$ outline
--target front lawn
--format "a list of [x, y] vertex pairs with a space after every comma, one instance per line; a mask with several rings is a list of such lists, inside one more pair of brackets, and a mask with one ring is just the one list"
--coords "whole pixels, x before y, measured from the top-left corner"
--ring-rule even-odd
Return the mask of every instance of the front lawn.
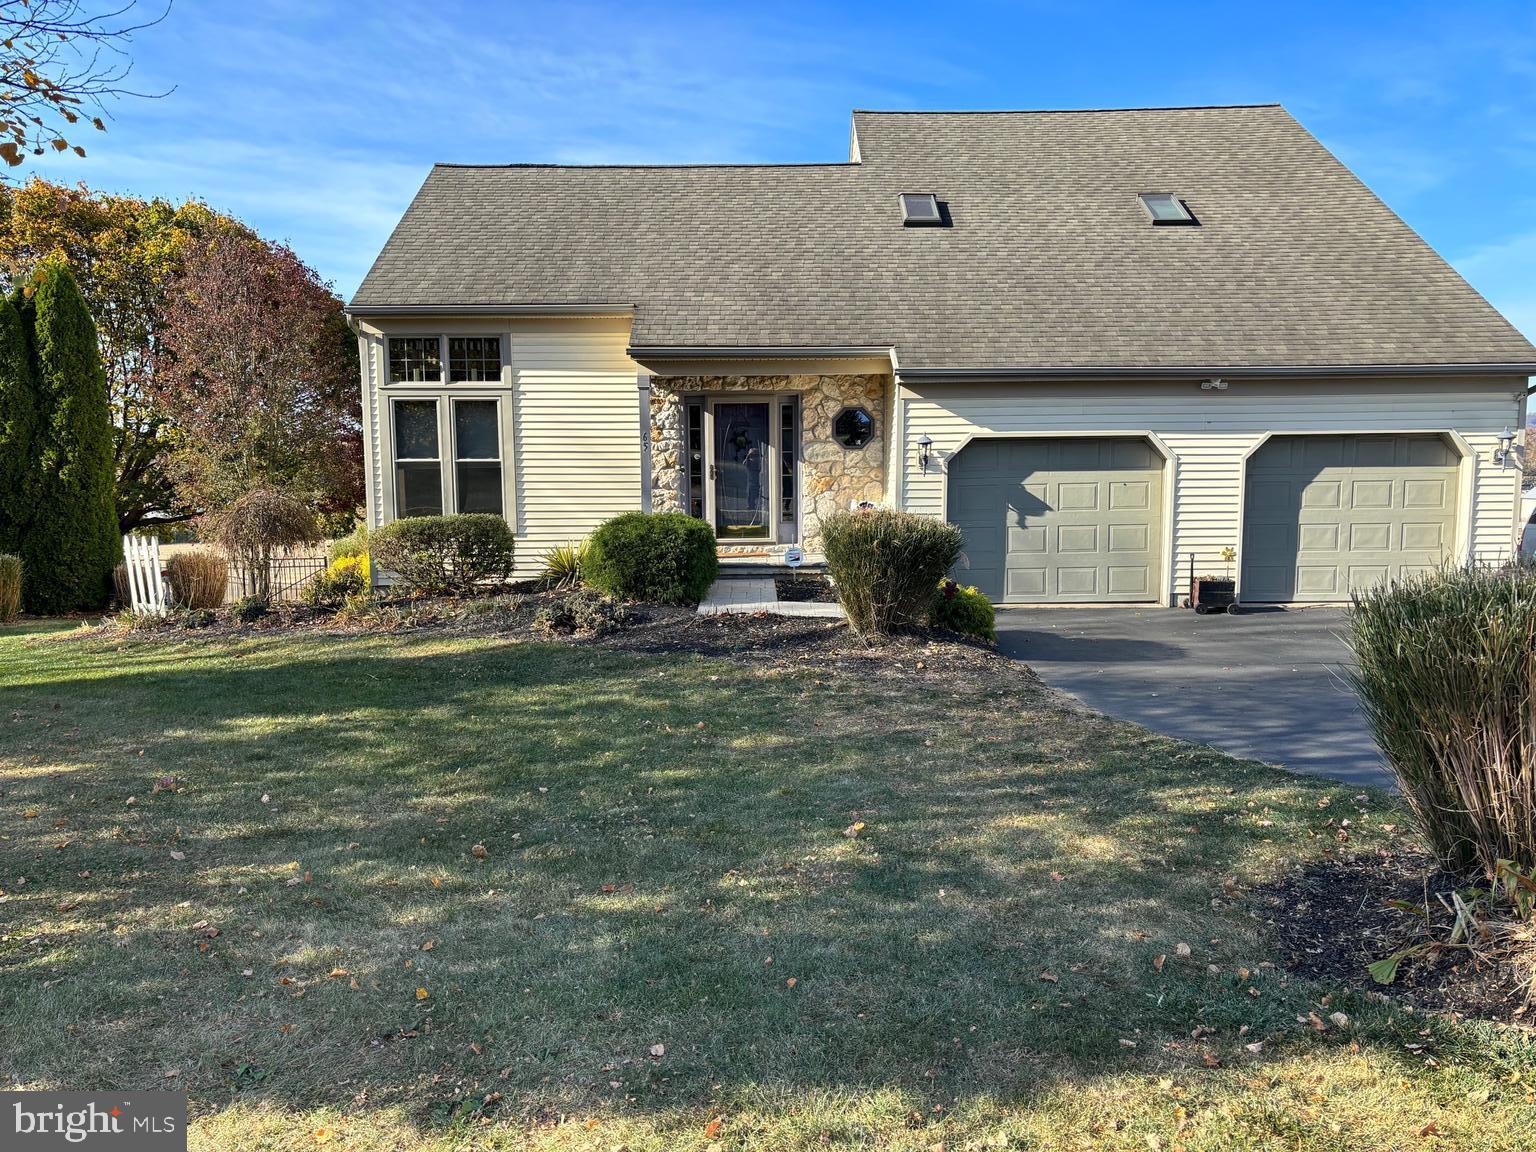
[[1041, 1148], [1264, 1149], [1530, 1148], [1536, 1140], [1536, 1051], [1524, 1031], [1409, 1012], [1348, 990], [1287, 977], [1252, 892], [1294, 861], [1407, 847], [1403, 815], [1387, 798], [1268, 769], [1065, 707], [1028, 677], [968, 648], [909, 644], [864, 654], [849, 645], [726, 658], [424, 631], [387, 635], [292, 634], [88, 639], [13, 627], [0, 639], [0, 1086], [183, 1088], [192, 1095], [194, 1148], [537, 1149]]

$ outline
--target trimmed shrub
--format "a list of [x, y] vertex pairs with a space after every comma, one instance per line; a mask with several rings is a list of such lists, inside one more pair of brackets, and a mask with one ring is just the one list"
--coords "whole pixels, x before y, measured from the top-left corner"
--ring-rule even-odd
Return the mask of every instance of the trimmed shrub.
[[222, 606], [227, 589], [228, 579], [228, 564], [222, 556], [208, 549], [197, 549], [175, 554], [166, 562], [165, 571], [172, 602], [176, 607], [194, 609], [212, 609]]
[[855, 632], [887, 635], [900, 627], [924, 623], [932, 612], [936, 586], [960, 557], [963, 536], [957, 527], [935, 519], [899, 511], [876, 510], [835, 513], [822, 524], [823, 547], [839, 600]]
[[24, 327], [30, 324], [36, 367], [37, 396], [35, 453], [41, 471], [20, 548], [28, 576], [24, 597], [30, 610], [43, 615], [98, 608], [107, 601], [112, 570], [122, 557], [115, 502], [115, 470], [111, 418], [96, 328], [67, 264], [51, 259], [40, 266], [30, 282], [32, 297], [21, 309]]
[[271, 559], [277, 551], [316, 542], [320, 536], [313, 512], [301, 500], [275, 489], [259, 488], [242, 495], [229, 508], [210, 516], [213, 536], [235, 562], [242, 579], [242, 590], [249, 596], [268, 600], [271, 588]]
[[581, 572], [583, 582], [618, 599], [682, 605], [697, 605], [716, 578], [719, 567], [714, 535], [708, 523], [680, 512], [651, 514], [629, 511], [602, 523], [589, 539]]
[[19, 556], [9, 554], [0, 554], [0, 623], [9, 623], [15, 620], [20, 612], [22, 597], [23, 564]]
[[490, 512], [452, 515], [415, 517], [395, 521], [373, 532], [369, 538], [370, 559], [379, 571], [393, 573], [407, 588], [428, 593], [464, 595], [505, 583], [513, 567], [515, 538], [505, 519]]
[[952, 580], [946, 579], [940, 582], [931, 613], [931, 623], [958, 633], [991, 641], [996, 641], [994, 606], [975, 586], [963, 586]]
[[360, 555], [347, 555], [334, 560], [305, 587], [304, 596], [307, 602], [317, 605], [340, 605], [367, 595], [371, 588], [369, 556], [366, 552]]
[[1409, 578], [1356, 595], [1350, 615], [1350, 638], [1358, 666], [1352, 676], [1364, 713], [1425, 838], [1447, 867], [1462, 869], [1475, 866], [1491, 877], [1502, 858], [1528, 869], [1536, 865], [1536, 567], [1521, 565], [1499, 570], [1480, 568], [1452, 569]]
[[368, 552], [368, 530], [366, 524], [358, 524], [349, 534], [331, 541], [327, 551], [327, 558], [330, 564], [347, 557], [367, 556]]
[[582, 570], [587, 558], [588, 542], [568, 543], [554, 546], [547, 551], [544, 557], [544, 570], [540, 581], [546, 586], [553, 589], [570, 589], [578, 587], [582, 582]]

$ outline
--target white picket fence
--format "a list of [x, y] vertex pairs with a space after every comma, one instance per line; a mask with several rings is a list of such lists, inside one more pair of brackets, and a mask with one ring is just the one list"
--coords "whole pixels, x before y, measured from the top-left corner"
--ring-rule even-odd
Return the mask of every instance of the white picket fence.
[[137, 537], [129, 535], [123, 537], [123, 550], [132, 611], [138, 615], [165, 615], [167, 611], [165, 586], [161, 573], [160, 548], [158, 537]]

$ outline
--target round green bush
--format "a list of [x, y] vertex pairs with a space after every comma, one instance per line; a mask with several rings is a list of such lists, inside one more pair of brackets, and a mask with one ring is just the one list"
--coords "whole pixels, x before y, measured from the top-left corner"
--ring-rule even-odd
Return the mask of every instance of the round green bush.
[[940, 582], [933, 604], [931, 623], [958, 633], [991, 641], [996, 641], [994, 606], [975, 586], [964, 586], [947, 579]]
[[714, 535], [708, 523], [683, 513], [650, 514], [635, 512], [620, 514], [599, 526], [590, 539], [580, 572], [585, 583], [618, 599], [682, 605], [698, 604], [716, 578], [719, 568]]
[[465, 595], [505, 583], [513, 568], [515, 537], [504, 518], [489, 512], [440, 516], [412, 517], [395, 521], [369, 534], [367, 541], [371, 564], [376, 573], [392, 573], [397, 582], [410, 589], [433, 594]]
[[877, 510], [835, 513], [825, 521], [822, 529], [823, 547], [840, 602], [855, 632], [885, 634], [901, 627], [925, 623], [932, 612], [935, 587], [960, 557], [963, 536], [958, 528], [943, 521], [906, 512]]

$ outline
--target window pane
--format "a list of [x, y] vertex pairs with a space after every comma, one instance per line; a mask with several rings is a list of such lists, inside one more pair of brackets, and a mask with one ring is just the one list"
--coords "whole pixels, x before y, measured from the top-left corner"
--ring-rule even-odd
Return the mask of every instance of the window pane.
[[457, 468], [457, 487], [458, 511], [462, 513], [492, 513], [500, 515], [503, 511], [500, 463], [458, 463]]
[[435, 337], [391, 337], [388, 342], [389, 378], [391, 382], [423, 382], [440, 383], [442, 378], [439, 339]]
[[703, 404], [691, 403], [687, 405], [688, 427], [688, 510], [690, 515], [702, 519], [705, 515], [703, 416]]
[[436, 463], [396, 463], [396, 518], [417, 516], [440, 515], [443, 510], [440, 466]]
[[395, 435], [395, 459], [438, 459], [437, 401], [429, 400], [394, 401]]
[[497, 382], [501, 378], [500, 337], [488, 336], [484, 337], [449, 337], [450, 380], [454, 382]]
[[796, 406], [792, 403], [781, 404], [780, 458], [781, 462], [781, 517], [784, 523], [793, 523], [796, 517], [797, 503], [795, 486], [797, 450], [796, 423]]
[[496, 401], [456, 401], [454, 405], [455, 423], [455, 450], [458, 459], [498, 460], [500, 456], [499, 447], [497, 405]]

